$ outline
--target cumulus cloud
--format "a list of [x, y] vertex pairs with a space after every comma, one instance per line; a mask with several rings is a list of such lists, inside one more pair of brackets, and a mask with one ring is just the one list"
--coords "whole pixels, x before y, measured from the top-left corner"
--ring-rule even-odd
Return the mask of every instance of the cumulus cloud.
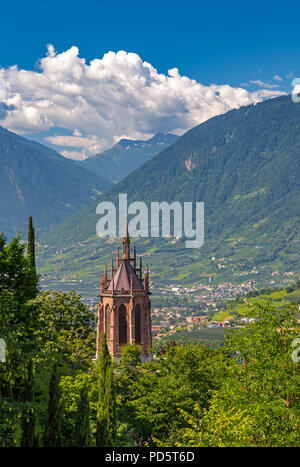
[[[89, 154], [95, 154], [101, 150], [101, 143], [99, 142], [99, 138], [95, 135], [87, 136], [83, 136], [81, 132], [76, 129], [73, 133], [73, 135], [55, 135], [46, 137], [45, 141], [54, 145], [75, 148], [82, 148], [80, 156], [76, 156], [76, 159], [83, 159], [87, 158]], [[61, 153], [66, 157], [75, 158], [76, 151], [65, 151]]]
[[80, 57], [78, 48], [74, 46], [62, 53], [57, 53], [52, 45], [49, 45], [47, 55], [39, 61], [39, 70], [24, 70], [14, 66], [7, 69], [0, 68], [0, 80], [5, 83], [5, 98], [6, 112], [0, 123], [13, 131], [24, 134], [45, 131], [55, 127], [71, 130], [73, 135], [65, 136], [57, 134], [47, 137], [47, 142], [66, 148], [61, 153], [66, 157], [81, 159], [107, 148], [125, 136], [129, 138], [147, 138], [158, 132], [171, 132], [180, 134], [216, 115], [241, 106], [259, 102], [264, 98], [284, 94], [280, 90], [270, 91], [278, 85], [261, 86], [265, 88], [251, 92], [240, 87], [212, 84], [208, 86], [180, 74], [177, 68], [170, 69], [167, 75], [160, 73], [149, 63], [143, 61], [139, 55], [123, 51], [106, 53], [101, 59], [97, 58], [88, 63]]
[[278, 75], [274, 75], [273, 78], [276, 82], [277, 81], [282, 82], [283, 80], [283, 78], [282, 77]]

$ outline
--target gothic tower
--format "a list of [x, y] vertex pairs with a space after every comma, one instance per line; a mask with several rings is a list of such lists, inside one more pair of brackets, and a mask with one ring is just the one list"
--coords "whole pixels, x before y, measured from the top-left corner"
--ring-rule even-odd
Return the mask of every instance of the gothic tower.
[[140, 345], [143, 351], [144, 359], [146, 358], [147, 350], [152, 347], [151, 314], [151, 306], [149, 286], [149, 273], [148, 266], [143, 278], [142, 261], [140, 257], [140, 263], [137, 267], [135, 246], [133, 257], [130, 256], [130, 240], [126, 224], [125, 233], [123, 239], [123, 253], [121, 259], [119, 256], [119, 249], [117, 249], [116, 264], [115, 268], [111, 258], [111, 269], [110, 278], [108, 279], [106, 265], [105, 270], [100, 282], [100, 301], [98, 309], [97, 350], [97, 355], [99, 354], [101, 346], [102, 334], [106, 333], [108, 345], [110, 352], [116, 359], [120, 358], [123, 346], [128, 343], [135, 343]]

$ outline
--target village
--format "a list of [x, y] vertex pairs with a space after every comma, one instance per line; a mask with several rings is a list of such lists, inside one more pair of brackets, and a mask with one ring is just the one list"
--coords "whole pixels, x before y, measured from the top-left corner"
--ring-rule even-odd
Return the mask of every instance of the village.
[[[151, 280], [150, 285], [152, 293], [152, 309], [151, 313], [152, 323], [152, 334], [154, 339], [160, 339], [171, 335], [183, 330], [192, 331], [196, 329], [208, 328], [225, 328], [242, 326], [248, 322], [248, 318], [241, 316], [230, 316], [230, 312], [224, 319], [224, 313], [220, 313], [229, 302], [235, 300], [239, 297], [243, 297], [249, 293], [257, 291], [259, 288], [255, 280], [252, 280], [238, 284], [230, 282], [218, 284], [211, 282], [207, 284], [199, 283], [191, 287], [185, 287], [178, 283], [174, 283], [162, 286], [160, 283]], [[98, 308], [98, 299], [94, 298], [83, 298], [84, 302], [96, 313]], [[272, 273], [267, 285], [270, 288], [274, 287], [274, 277], [280, 277], [279, 272]], [[294, 282], [289, 273], [284, 273], [281, 280], [285, 284]]]
[[[205, 283], [197, 282], [190, 286], [185, 286], [180, 283], [172, 283], [166, 284], [155, 278], [150, 279], [150, 284], [152, 308], [151, 314], [153, 338], [159, 340], [180, 331], [191, 331], [206, 328], [225, 328], [242, 326], [247, 323], [248, 318], [236, 315], [232, 316], [224, 311], [230, 302], [262, 289], [272, 289], [287, 285], [294, 282], [296, 278], [295, 273], [290, 271], [281, 272], [275, 271], [267, 275], [263, 283], [258, 277], [260, 271], [254, 266], [251, 271], [241, 270], [237, 275], [246, 277], [250, 279], [240, 283], [228, 282], [217, 283], [213, 277], [206, 277]], [[96, 314], [98, 309], [97, 284], [93, 284], [92, 288], [89, 282], [81, 279], [80, 281], [63, 279], [54, 283], [56, 289], [58, 285], [65, 290], [70, 290], [74, 288], [81, 293], [83, 302]], [[42, 284], [47, 282], [47, 278], [43, 277]], [[219, 258], [219, 267], [222, 263], [223, 258]]]
[[[249, 292], [255, 290], [255, 282], [252, 281], [240, 284], [227, 283], [221, 284], [200, 284], [191, 288], [182, 287], [178, 284], [170, 284], [168, 288], [160, 289], [161, 296], [165, 298], [168, 302], [171, 297], [171, 303], [178, 301], [179, 305], [155, 306], [155, 299], [152, 311], [152, 330], [154, 338], [159, 339], [183, 330], [191, 331], [202, 328], [213, 328], [234, 326], [238, 324], [243, 324], [248, 318], [237, 319], [228, 315], [227, 319], [221, 320], [215, 318], [217, 314], [225, 305], [229, 300], [233, 300], [238, 296], [244, 296]], [[159, 299], [159, 304], [163, 301]]]

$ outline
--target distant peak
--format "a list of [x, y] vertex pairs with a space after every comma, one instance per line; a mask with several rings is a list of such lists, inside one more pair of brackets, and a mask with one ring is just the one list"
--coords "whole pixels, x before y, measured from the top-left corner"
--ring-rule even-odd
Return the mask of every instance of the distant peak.
[[158, 143], [165, 144], [170, 144], [178, 139], [178, 136], [177, 136], [173, 134], [158, 132], [151, 138], [146, 142], [149, 143], [153, 143], [160, 144]]
[[122, 139], [121, 139], [116, 145], [117, 146], [119, 145], [123, 147], [130, 147], [139, 146], [141, 144], [145, 143], [145, 141], [141, 140]]
[[170, 144], [174, 142], [178, 139], [178, 136], [172, 134], [159, 132], [154, 135], [154, 136], [147, 140], [122, 139], [115, 145], [117, 146], [134, 148], [133, 147], [145, 146], [143, 145], [147, 144]]

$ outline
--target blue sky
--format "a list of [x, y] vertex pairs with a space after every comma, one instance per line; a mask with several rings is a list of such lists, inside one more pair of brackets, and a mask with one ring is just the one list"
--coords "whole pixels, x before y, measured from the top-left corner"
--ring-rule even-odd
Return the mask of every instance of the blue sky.
[[[85, 59], [87, 64], [95, 58], [101, 59], [106, 52], [122, 50], [135, 53], [144, 61], [150, 63], [159, 73], [167, 75], [169, 69], [178, 68], [179, 74], [195, 80], [205, 86], [227, 84], [233, 87], [242, 86], [250, 92], [263, 88], [290, 92], [292, 77], [300, 76], [299, 61], [300, 42], [299, 27], [300, 4], [295, 2], [234, 2], [163, 1], [159, 2], [123, 1], [106, 2], [94, 0], [79, 1], [55, 0], [32, 1], [13, 1], [1, 6], [0, 49], [0, 66], [4, 69], [16, 65], [21, 69], [41, 72], [39, 60], [46, 56], [46, 44], [53, 44], [58, 55], [75, 46], [79, 49], [78, 56]], [[181, 133], [197, 121], [194, 116], [184, 123], [175, 121], [166, 123], [166, 117], [159, 111], [153, 124], [146, 120], [141, 127], [126, 127], [124, 122], [116, 124], [117, 129], [104, 130], [98, 132], [92, 131], [90, 135], [98, 138], [98, 144], [90, 145], [89, 153], [105, 148], [122, 135], [131, 137], [146, 136], [160, 129]], [[11, 95], [5, 106], [15, 112], [14, 118], [8, 118], [0, 123], [15, 131], [32, 136], [54, 134], [57, 128], [61, 128], [61, 135], [77, 130], [77, 138], [84, 138], [87, 134], [87, 128], [74, 123], [51, 120], [50, 114], [42, 116], [44, 123], [34, 125], [30, 123], [20, 128], [21, 114], [16, 118], [16, 104]], [[65, 144], [54, 144], [44, 141], [57, 149], [76, 147]], [[199, 123], [213, 114], [204, 112]], [[233, 107], [244, 104], [240, 101], [231, 103]], [[34, 98], [24, 96], [24, 102]], [[47, 127], [45, 119], [52, 122]], [[85, 141], [80, 140], [82, 149]], [[227, 101], [224, 108], [230, 108]], [[183, 100], [180, 94], [178, 101]]]
[[5, 66], [17, 64], [23, 68], [32, 68], [38, 58], [44, 56], [46, 43], [53, 43], [57, 51], [63, 51], [73, 45], [78, 45], [81, 53], [87, 60], [101, 56], [109, 50], [117, 51], [121, 49], [131, 52], [135, 52], [162, 72], [166, 72], [169, 68], [178, 67], [181, 73], [206, 83], [215, 82], [224, 82], [236, 85], [252, 79], [270, 79], [274, 74], [285, 75], [290, 71], [299, 74], [299, 59], [300, 45], [299, 24], [300, 2], [244, 2], [222, 1], [206, 2], [186, 0], [182, 1], [116, 1], [112, 2], [95, 0], [66, 0], [18, 1], [1, 4], [1, 20], [0, 37], [2, 45], [0, 51], [0, 65]]

